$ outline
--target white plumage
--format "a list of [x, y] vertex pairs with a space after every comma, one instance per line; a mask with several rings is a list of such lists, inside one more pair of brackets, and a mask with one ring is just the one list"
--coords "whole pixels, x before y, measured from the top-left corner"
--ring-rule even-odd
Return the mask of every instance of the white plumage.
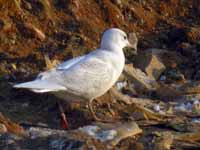
[[131, 46], [125, 33], [119, 29], [115, 28], [112, 28], [105, 31], [101, 40], [101, 44], [99, 48], [92, 52], [86, 55], [74, 58], [67, 61], [48, 71], [39, 74], [35, 80], [28, 82], [14, 85], [15, 88], [26, 88], [32, 91], [40, 93], [47, 92], [52, 92], [58, 95], [60, 91], [64, 96], [69, 97], [69, 95], [75, 97], [82, 99], [86, 99], [90, 100], [100, 96], [110, 89], [112, 85], [116, 82], [122, 71], [124, 66], [125, 60], [123, 50], [123, 48], [127, 46]]

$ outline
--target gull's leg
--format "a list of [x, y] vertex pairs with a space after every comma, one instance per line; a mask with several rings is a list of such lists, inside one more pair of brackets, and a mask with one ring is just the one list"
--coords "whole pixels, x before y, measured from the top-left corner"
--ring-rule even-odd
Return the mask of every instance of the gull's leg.
[[64, 110], [61, 104], [59, 103], [61, 102], [58, 102], [58, 106], [61, 114], [61, 124], [63, 128], [64, 129], [68, 129], [69, 127], [66, 117], [65, 112], [64, 114]]
[[92, 100], [89, 100], [88, 106], [93, 118], [94, 118], [95, 121], [100, 121], [102, 120], [98, 118], [95, 113], [92, 106], [92, 103], [94, 99], [90, 99]]
[[90, 99], [92, 100], [89, 100], [88, 105], [90, 111], [92, 115], [92, 116], [96, 122], [97, 121], [101, 122], [110, 123], [114, 121], [110, 120], [104, 120], [97, 117], [93, 109], [92, 104], [92, 103], [94, 99]]

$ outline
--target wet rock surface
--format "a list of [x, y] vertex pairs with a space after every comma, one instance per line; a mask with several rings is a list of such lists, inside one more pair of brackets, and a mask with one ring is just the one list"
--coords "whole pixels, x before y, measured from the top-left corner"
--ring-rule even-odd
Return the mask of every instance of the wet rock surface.
[[[38, 0], [34, 1], [26, 0], [1, 0], [0, 5], [0, 118], [0, 149], [42, 149], [62, 150], [67, 149], [118, 149], [122, 150], [137, 149], [161, 150], [168, 149], [178, 150], [193, 149], [200, 149], [200, 116], [200, 89], [199, 85], [200, 73], [200, 64], [199, 60], [200, 54], [200, 26], [200, 12], [199, 1], [195, 0], [187, 1], [178, 0], [160, 1], [155, 0], [143, 1], [128, 1], [116, 0], [88, 1]], [[77, 104], [65, 104], [67, 117], [69, 121], [70, 130], [66, 131], [62, 130], [60, 123], [61, 120], [56, 102], [60, 100], [50, 94], [37, 94], [24, 90], [17, 90], [12, 88], [13, 83], [31, 80], [40, 72], [46, 70], [67, 59], [87, 53], [98, 46], [100, 34], [108, 27], [118, 27], [127, 32], [135, 32], [139, 39], [137, 55], [133, 55], [131, 50], [125, 50], [128, 65], [126, 65], [122, 75], [114, 87], [104, 95], [94, 101], [93, 105], [96, 115], [100, 118], [112, 121], [112, 123], [100, 123], [94, 122], [86, 105], [81, 103]]]

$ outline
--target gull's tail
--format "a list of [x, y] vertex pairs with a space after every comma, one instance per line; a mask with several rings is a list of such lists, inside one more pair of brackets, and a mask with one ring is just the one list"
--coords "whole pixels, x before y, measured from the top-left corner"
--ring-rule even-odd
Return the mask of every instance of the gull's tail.
[[23, 88], [28, 89], [34, 92], [41, 93], [53, 91], [65, 90], [67, 89], [63, 86], [56, 83], [52, 83], [47, 81], [35, 80], [33, 81], [27, 82], [14, 85], [13, 87], [16, 88]]

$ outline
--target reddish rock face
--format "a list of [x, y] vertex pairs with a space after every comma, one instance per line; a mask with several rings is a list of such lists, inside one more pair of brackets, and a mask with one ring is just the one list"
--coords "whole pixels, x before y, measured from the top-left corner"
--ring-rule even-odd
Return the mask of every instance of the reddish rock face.
[[[65, 57], [71, 55], [68, 53], [73, 53], [71, 49], [78, 46], [86, 49], [90, 49], [97, 46], [100, 34], [107, 28], [112, 27], [118, 27], [126, 31], [138, 31], [142, 36], [153, 33], [155, 31], [161, 32], [158, 30], [161, 27], [160, 22], [164, 21], [167, 28], [171, 26], [178, 27], [187, 25], [188, 23], [176, 18], [186, 17], [186, 18], [192, 15], [194, 18], [198, 16], [191, 11], [194, 5], [196, 11], [197, 9], [195, 0], [186, 2], [184, 3], [179, 0], [173, 1], [166, 1], [158, 2], [153, 0], [147, 3], [133, 2], [117, 2], [109, 0], [97, 1], [90, 0], [86, 1], [74, 0], [76, 1], [70, 1], [58, 0], [54, 2], [46, 0], [44, 1], [16, 1], [14, 2], [10, 0], [6, 1], [2, 0], [0, 3], [0, 13], [1, 17], [0, 24], [1, 39], [0, 52], [5, 53], [10, 57], [26, 57], [33, 54], [37, 50], [46, 47], [46, 49], [52, 48], [52, 50], [46, 51], [60, 57], [61, 58], [60, 49], [64, 50], [66, 54]], [[62, 37], [56, 41], [51, 37], [60, 32], [64, 32], [72, 37], [72, 38], [67, 41], [67, 44], [62, 44]], [[27, 25], [27, 24], [41, 31], [39, 34], [36, 32], [24, 34], [22, 33], [25, 31], [22, 27]], [[45, 41], [41, 40], [42, 37], [40, 33], [43, 33], [47, 36]], [[82, 45], [78, 42], [82, 40]], [[160, 30], [166, 30], [166, 27]], [[168, 18], [175, 18], [171, 20]]]
[[[105, 29], [112, 27], [117, 27], [127, 32], [135, 32], [139, 39], [138, 48], [139, 55], [135, 56], [125, 51], [127, 60], [126, 61], [132, 65], [126, 65], [120, 80], [122, 84], [126, 83], [116, 95], [111, 91], [96, 99], [93, 104], [96, 115], [100, 118], [107, 120], [113, 120], [112, 125], [118, 125], [115, 123], [122, 119], [124, 125], [127, 120], [135, 120], [143, 130], [143, 134], [133, 137], [127, 138], [127, 134], [120, 133], [117, 142], [124, 138], [118, 145], [116, 149], [147, 149], [169, 149], [173, 139], [173, 148], [199, 149], [199, 121], [200, 107], [199, 103], [200, 83], [195, 81], [189, 83], [188, 80], [200, 80], [200, 63], [199, 59], [200, 55], [200, 28], [199, 24], [200, 8], [200, 0], [125, 0], [0, 0], [0, 111], [12, 120], [29, 126], [38, 125], [42, 127], [38, 132], [48, 130], [52, 133], [63, 132], [59, 130], [54, 130], [51, 128], [58, 128], [59, 123], [58, 110], [56, 110], [55, 105], [57, 99], [51, 95], [39, 95], [26, 91], [16, 91], [10, 86], [14, 82], [28, 80], [40, 72], [46, 69], [44, 54], [47, 54], [54, 63], [89, 52], [98, 46], [100, 41], [100, 36]], [[77, 129], [74, 133], [66, 131], [69, 135], [64, 134], [64, 138], [56, 135], [52, 135], [53, 137], [33, 139], [17, 139], [13, 141], [9, 139], [8, 135], [0, 136], [0, 149], [16, 149], [17, 146], [29, 149], [38, 149], [49, 143], [52, 148], [62, 148], [70, 147], [77, 148], [82, 146], [87, 148], [107, 149], [106, 144], [79, 133]], [[70, 123], [71, 129], [76, 129], [93, 123], [87, 107], [79, 103], [67, 107], [66, 113]], [[2, 117], [0, 112], [0, 132], [11, 132], [17, 134], [23, 134], [23, 128], [17, 124], [13, 123], [5, 117]], [[175, 107], [187, 110], [188, 103], [191, 107], [187, 113], [178, 112]], [[159, 107], [156, 112], [153, 112], [154, 105]], [[155, 50], [147, 52], [147, 48], [152, 48]], [[169, 115], [173, 115], [173, 118], [165, 118]], [[132, 136], [131, 132], [127, 131], [128, 135]], [[179, 101], [176, 99], [183, 95]], [[66, 139], [67, 135], [71, 139]], [[188, 98], [190, 102], [186, 102]], [[191, 101], [195, 101], [191, 105]]]

